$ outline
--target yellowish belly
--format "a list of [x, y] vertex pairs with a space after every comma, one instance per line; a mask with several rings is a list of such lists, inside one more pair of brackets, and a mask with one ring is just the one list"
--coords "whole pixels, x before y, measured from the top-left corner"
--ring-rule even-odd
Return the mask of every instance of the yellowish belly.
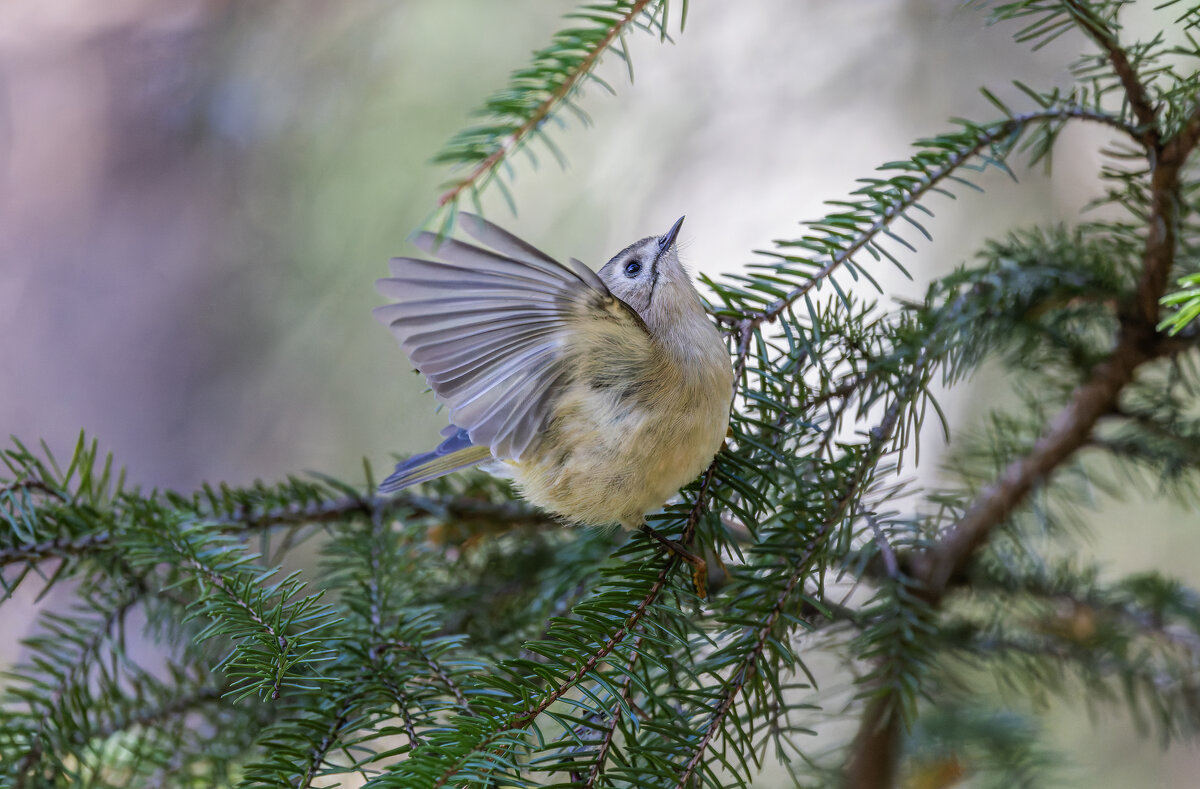
[[632, 406], [610, 391], [576, 387], [566, 393], [546, 434], [520, 461], [512, 464], [514, 477], [524, 496], [535, 504], [575, 522], [598, 525], [617, 522], [630, 529], [640, 526], [645, 514], [661, 507], [677, 490], [700, 474], [719, 450], [727, 429], [729, 401], [724, 392], [684, 395], [667, 400], [657, 407], [653, 404]]

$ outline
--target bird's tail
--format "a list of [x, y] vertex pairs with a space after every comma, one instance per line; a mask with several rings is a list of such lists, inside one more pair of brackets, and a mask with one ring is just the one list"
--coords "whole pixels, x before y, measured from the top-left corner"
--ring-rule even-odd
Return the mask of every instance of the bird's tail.
[[434, 479], [464, 468], [476, 466], [493, 458], [489, 447], [473, 445], [466, 430], [452, 426], [443, 434], [450, 433], [449, 437], [433, 451], [413, 456], [397, 464], [395, 471], [379, 485], [380, 492], [394, 492], [412, 485]]

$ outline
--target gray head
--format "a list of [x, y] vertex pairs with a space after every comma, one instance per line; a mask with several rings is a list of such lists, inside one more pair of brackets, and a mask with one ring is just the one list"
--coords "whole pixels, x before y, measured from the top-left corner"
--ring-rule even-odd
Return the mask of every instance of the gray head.
[[624, 249], [607, 262], [598, 272], [608, 289], [650, 323], [652, 316], [674, 312], [678, 309], [679, 287], [685, 288], [688, 296], [695, 300], [694, 292], [687, 274], [680, 263], [675, 242], [684, 218], [680, 217], [665, 235], [645, 237]]

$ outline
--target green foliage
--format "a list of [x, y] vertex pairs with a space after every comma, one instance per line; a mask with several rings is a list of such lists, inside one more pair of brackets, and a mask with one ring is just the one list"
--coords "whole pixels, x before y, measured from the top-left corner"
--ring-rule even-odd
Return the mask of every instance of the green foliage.
[[[711, 310], [727, 335], [739, 386], [727, 449], [652, 524], [721, 564], [708, 599], [697, 598], [689, 573], [646, 538], [562, 527], [514, 499], [507, 485], [480, 475], [438, 481], [393, 499], [376, 498], [370, 468], [361, 487], [324, 479], [182, 493], [134, 489], [82, 438], [67, 468], [15, 441], [0, 483], [0, 604], [28, 585], [71, 595], [73, 610], [46, 613], [5, 687], [0, 716], [0, 772], [12, 786], [326, 786], [355, 781], [374, 787], [512, 786], [635, 787], [747, 786], [768, 760], [784, 761], [799, 785], [835, 781], [845, 761], [850, 786], [888, 786], [897, 777], [974, 775], [982, 786], [1053, 785], [1057, 757], [1041, 744], [1035, 699], [1086, 692], [1090, 704], [1120, 707], [1166, 740], [1194, 738], [1200, 718], [1200, 610], [1195, 592], [1162, 575], [1110, 579], [1086, 564], [1053, 559], [1072, 543], [1096, 484], [1127, 492], [1124, 476], [1194, 502], [1200, 461], [1195, 340], [1185, 317], [1159, 323], [1158, 304], [1171, 277], [1194, 276], [1200, 83], [1194, 45], [1122, 41], [1118, 2], [1034, 1], [992, 4], [994, 20], [1020, 20], [1019, 40], [1042, 46], [1077, 28], [1091, 41], [1070, 90], [1017, 87], [1023, 109], [985, 92], [999, 114], [917, 142], [911, 157], [886, 164], [797, 238], [779, 241], [745, 269], [708, 282]], [[931, 200], [979, 189], [972, 176], [1048, 164], [1061, 130], [1077, 122], [1110, 130], [1093, 218], [1070, 226], [1020, 228], [985, 244], [974, 262], [930, 283], [923, 300], [886, 307], [864, 299], [853, 285], [913, 251]], [[486, 187], [560, 108], [570, 108], [603, 51], [629, 58], [622, 36], [632, 26], [665, 36], [667, 2], [586, 5], [565, 30], [481, 110], [487, 120], [454, 139], [439, 159], [471, 169], [442, 200], [447, 206]], [[967, 427], [948, 424], [932, 392], [962, 383], [985, 367], [1002, 372], [1017, 402]], [[940, 488], [919, 491], [901, 475], [931, 414], [954, 443]], [[831, 746], [813, 737], [829, 718], [863, 717], [859, 739]], [[836, 705], [816, 657], [837, 659], [837, 677], [858, 676]]]
[[1168, 331], [1171, 335], [1175, 335], [1190, 325], [1200, 314], [1200, 274], [1191, 274], [1178, 280], [1179, 289], [1164, 296], [1161, 300], [1162, 305], [1176, 307], [1175, 311], [1163, 319], [1159, 325], [1159, 329]]
[[[481, 121], [458, 132], [433, 159], [468, 172], [445, 183], [446, 191], [439, 200], [439, 208], [447, 208], [441, 228], [452, 229], [459, 201], [467, 196], [481, 214], [480, 194], [494, 184], [516, 214], [516, 204], [505, 182], [505, 176], [513, 177], [509, 159], [523, 151], [535, 166], [538, 161], [529, 144], [535, 139], [564, 167], [565, 158], [546, 130], [551, 123], [564, 128], [563, 110], [568, 110], [585, 126], [590, 120], [577, 101], [585, 83], [593, 82], [612, 94], [615, 89], [593, 72], [604, 54], [611, 51], [626, 64], [630, 80], [635, 76], [626, 34], [636, 28], [666, 40], [670, 4], [667, 0], [604, 0], [582, 6], [567, 16], [570, 26], [556, 33], [549, 46], [533, 53], [530, 65], [512, 73], [508, 86], [492, 95], [475, 114]], [[682, 0], [679, 25], [682, 31], [687, 12], [687, 0]]]

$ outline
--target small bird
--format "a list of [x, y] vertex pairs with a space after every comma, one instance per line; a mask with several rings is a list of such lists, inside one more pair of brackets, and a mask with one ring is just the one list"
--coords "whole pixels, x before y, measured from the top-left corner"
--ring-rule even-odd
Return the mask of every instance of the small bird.
[[393, 302], [374, 310], [377, 318], [389, 326], [416, 369], [424, 375], [438, 400], [449, 408], [450, 422], [437, 449], [402, 461], [379, 488], [386, 493], [482, 463], [512, 478], [521, 494], [532, 503], [571, 522], [645, 530], [700, 570], [704, 561], [647, 526], [645, 518], [708, 466], [726, 437], [734, 376], [727, 348], [679, 260], [676, 241], [683, 217], [664, 235], [643, 238], [618, 253], [596, 273], [573, 257], [566, 266], [478, 215], [462, 213], [459, 226], [488, 249], [422, 231], [413, 243], [441, 261], [399, 257], [390, 262], [392, 277], [378, 280], [378, 289]]

